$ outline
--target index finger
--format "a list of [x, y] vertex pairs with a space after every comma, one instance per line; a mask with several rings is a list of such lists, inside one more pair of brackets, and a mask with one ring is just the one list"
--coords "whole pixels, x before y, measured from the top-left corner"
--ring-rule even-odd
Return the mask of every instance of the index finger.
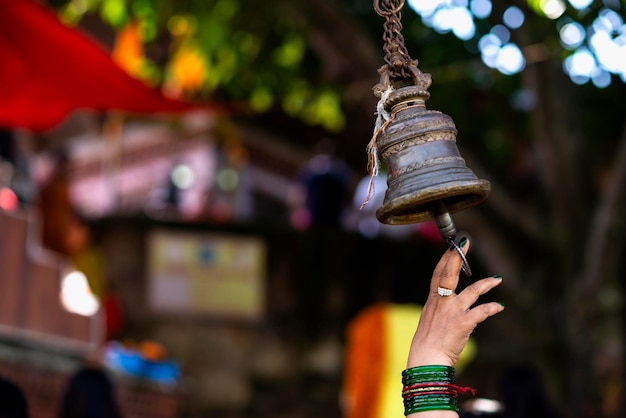
[[[440, 287], [455, 290], [458, 284], [459, 276], [463, 263], [463, 261], [460, 255], [455, 248], [451, 248], [444, 253], [434, 270], [430, 288], [431, 293], [437, 294], [438, 287]], [[459, 243], [459, 246], [466, 256], [471, 244], [467, 238], [463, 238]]]

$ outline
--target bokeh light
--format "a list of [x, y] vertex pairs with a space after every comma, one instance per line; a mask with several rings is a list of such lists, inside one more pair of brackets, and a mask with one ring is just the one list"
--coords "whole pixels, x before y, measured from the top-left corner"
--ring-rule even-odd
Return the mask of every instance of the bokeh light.
[[581, 47], [576, 52], [565, 59], [564, 64], [566, 72], [568, 73], [573, 81], [578, 84], [584, 84], [589, 80], [596, 65], [595, 59], [589, 50], [585, 47]]
[[185, 164], [179, 164], [172, 170], [171, 175], [171, 180], [174, 185], [181, 190], [185, 190], [189, 188], [193, 183], [194, 179], [194, 175], [193, 171], [189, 165]]
[[593, 0], [569, 0], [569, 4], [573, 7], [578, 10], [582, 10], [588, 8], [593, 2]]
[[515, 44], [511, 43], [507, 43], [499, 50], [496, 65], [497, 69], [504, 74], [510, 75], [518, 73], [525, 67], [525, 60], [519, 47]]
[[503, 23], [511, 29], [517, 29], [522, 26], [525, 20], [525, 16], [522, 10], [516, 6], [512, 6], [507, 8], [503, 14]]
[[480, 19], [484, 19], [488, 18], [491, 14], [492, 10], [492, 2], [489, 0], [472, 0], [470, 4], [470, 9], [472, 13], [476, 18]]
[[[591, 0], [527, 0], [532, 10], [553, 20], [558, 20], [556, 27], [562, 48], [572, 53], [563, 62], [563, 69], [574, 83], [581, 84], [592, 82], [596, 87], [603, 88], [611, 84], [612, 74], [618, 75], [626, 83], [626, 27], [623, 17], [610, 7], [620, 8], [619, 3], [611, 4], [604, 2], [605, 6], [600, 9], [590, 25], [586, 27], [578, 21], [578, 11], [586, 10], [593, 4]], [[452, 33], [461, 40], [466, 41], [467, 50], [476, 51], [476, 41], [478, 41], [477, 48], [485, 65], [507, 75], [517, 74], [525, 68], [526, 60], [520, 46], [516, 44], [512, 32], [521, 27], [526, 19], [523, 10], [516, 6], [507, 7], [501, 16], [502, 23], [493, 25], [488, 33], [478, 33], [476, 20], [492, 17], [493, 7], [492, 0], [408, 0], [408, 4], [421, 18], [423, 23], [440, 33]], [[574, 15], [570, 16], [567, 9], [568, 4], [575, 10]]]
[[491, 33], [498, 37], [498, 38], [502, 44], [508, 43], [511, 38], [511, 34], [510, 32], [505, 26], [501, 25], [496, 25], [491, 29]]
[[62, 279], [60, 297], [61, 302], [63, 306], [67, 311], [84, 316], [93, 316], [99, 309], [100, 305], [98, 300], [92, 292], [85, 275], [79, 271], [72, 271]]
[[226, 192], [230, 192], [234, 191], [237, 187], [239, 183], [239, 175], [237, 171], [232, 168], [228, 167], [220, 170], [218, 173], [216, 181], [217, 184], [220, 189]]
[[566, 9], [566, 5], [560, 0], [540, 0], [540, 8], [543, 13], [550, 19], [556, 19], [560, 17], [564, 13]]
[[585, 29], [580, 23], [576, 22], [572, 22], [564, 25], [559, 32], [561, 44], [567, 49], [574, 49], [580, 46], [586, 38]]
[[15, 192], [8, 187], [0, 188], [0, 209], [7, 211], [11, 211], [16, 210], [19, 206], [19, 200]]

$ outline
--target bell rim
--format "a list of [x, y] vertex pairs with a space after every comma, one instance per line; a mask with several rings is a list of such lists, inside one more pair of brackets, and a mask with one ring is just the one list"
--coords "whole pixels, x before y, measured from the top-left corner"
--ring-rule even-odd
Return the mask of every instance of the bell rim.
[[488, 196], [491, 189], [491, 185], [489, 181], [482, 179], [477, 180], [458, 182], [452, 187], [442, 187], [438, 185], [422, 189], [415, 195], [409, 197], [401, 196], [395, 198], [383, 204], [376, 212], [377, 219], [382, 223], [392, 225], [400, 225], [423, 222], [435, 218], [434, 212], [427, 209], [413, 213], [403, 214], [396, 214], [399, 212], [406, 212], [409, 208], [413, 207], [417, 208], [430, 202], [441, 200], [450, 202], [452, 197], [467, 195], [469, 198], [446, 204], [449, 213], [455, 213], [482, 203]]

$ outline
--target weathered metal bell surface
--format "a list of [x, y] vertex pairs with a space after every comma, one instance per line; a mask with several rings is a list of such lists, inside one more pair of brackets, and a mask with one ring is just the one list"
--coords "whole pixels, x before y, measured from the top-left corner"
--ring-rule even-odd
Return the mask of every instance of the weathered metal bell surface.
[[466, 165], [458, 150], [456, 143], [457, 130], [451, 117], [440, 112], [426, 109], [425, 102], [429, 94], [415, 85], [398, 89], [392, 92], [384, 103], [385, 109], [391, 117], [389, 122], [379, 135], [376, 143], [378, 154], [386, 165], [388, 186], [382, 206], [375, 212], [379, 221], [386, 224], [405, 224], [422, 222], [436, 217], [440, 212], [442, 207], [450, 213], [457, 212], [475, 205], [486, 199], [490, 190], [490, 183], [486, 180], [479, 179]]

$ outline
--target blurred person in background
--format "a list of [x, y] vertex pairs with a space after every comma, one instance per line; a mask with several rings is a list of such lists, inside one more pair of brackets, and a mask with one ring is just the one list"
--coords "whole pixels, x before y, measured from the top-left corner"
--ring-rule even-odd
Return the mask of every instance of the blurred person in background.
[[0, 418], [28, 418], [28, 407], [26, 398], [21, 388], [17, 385], [6, 378], [0, 377]]
[[499, 381], [499, 391], [504, 410], [497, 418], [562, 418], [563, 416], [553, 403], [545, 387], [542, 377], [537, 369], [529, 365], [519, 365], [510, 367], [504, 371]]
[[59, 411], [57, 418], [123, 418], [118, 406], [116, 398], [114, 385], [112, 381], [103, 369], [93, 366], [87, 366], [78, 370], [71, 376], [62, 398]]
[[53, 156], [53, 168], [44, 184], [40, 185], [38, 202], [39, 212], [41, 217], [42, 239], [43, 247], [64, 255], [74, 254], [76, 245], [74, 242], [78, 236], [82, 238], [84, 226], [74, 207], [70, 197], [70, 171], [71, 165], [69, 155], [65, 149], [56, 149]]
[[338, 228], [342, 226], [344, 214], [349, 199], [348, 192], [351, 174], [345, 162], [336, 156], [334, 143], [328, 138], [319, 140], [315, 147], [315, 153], [301, 170], [297, 179], [295, 188], [290, 192], [290, 204], [292, 208], [291, 221], [292, 225], [298, 229], [306, 229], [310, 227], [319, 228]]

